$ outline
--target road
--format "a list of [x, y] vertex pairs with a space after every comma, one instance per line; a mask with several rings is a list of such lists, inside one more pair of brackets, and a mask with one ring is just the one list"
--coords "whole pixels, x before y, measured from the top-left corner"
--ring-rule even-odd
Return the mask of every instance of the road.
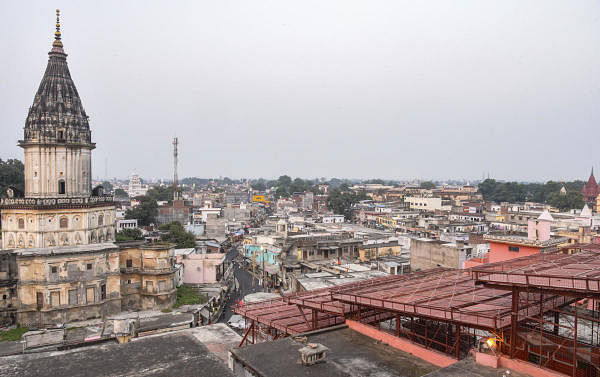
[[[227, 301], [225, 309], [218, 322], [226, 323], [230, 318], [233, 313], [230, 308], [234, 305], [246, 295], [252, 293], [261, 291], [263, 289], [258, 285], [258, 281], [255, 280], [255, 285], [253, 288], [251, 274], [239, 264], [234, 261], [234, 276], [237, 280], [239, 284], [239, 288], [238, 292], [232, 291], [228, 300]], [[229, 262], [239, 255], [238, 247], [234, 246], [227, 251], [226, 256], [226, 261]]]

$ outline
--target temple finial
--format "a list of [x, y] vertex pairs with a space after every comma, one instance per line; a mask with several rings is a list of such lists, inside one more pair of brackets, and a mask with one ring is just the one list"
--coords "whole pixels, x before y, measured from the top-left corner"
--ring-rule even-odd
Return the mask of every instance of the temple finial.
[[53, 43], [53, 47], [63, 47], [61, 40], [60, 21], [60, 11], [58, 8], [56, 11], [56, 25], [55, 40]]

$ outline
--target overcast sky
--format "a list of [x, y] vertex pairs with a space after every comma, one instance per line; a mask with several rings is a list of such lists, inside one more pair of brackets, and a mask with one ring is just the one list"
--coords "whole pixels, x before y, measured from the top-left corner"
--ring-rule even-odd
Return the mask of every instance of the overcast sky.
[[0, 87], [0, 158], [22, 158], [22, 150], [15, 145], [45, 68], [53, 36], [55, 7], [61, 9], [62, 34], [70, 70], [89, 117], [95, 143], [93, 175], [125, 177], [135, 171], [145, 177], [172, 177], [172, 137], [180, 137], [180, 176], [276, 177], [282, 174], [307, 178], [321, 177], [457, 179], [487, 176], [517, 180], [586, 179], [592, 164], [600, 171], [600, 2], [577, 0], [418, 1], [284, 0], [262, 1], [52, 1], [1, 1], [0, 45], [3, 51]]

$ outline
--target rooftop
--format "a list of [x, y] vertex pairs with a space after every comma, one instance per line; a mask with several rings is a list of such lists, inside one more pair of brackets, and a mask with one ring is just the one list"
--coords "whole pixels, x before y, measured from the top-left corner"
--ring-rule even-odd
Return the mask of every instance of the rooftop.
[[91, 253], [118, 249], [117, 245], [111, 242], [92, 244], [69, 246], [61, 246], [38, 248], [31, 248], [17, 249], [11, 250], [14, 254], [25, 257], [29, 256], [70, 254], [79, 253]]
[[308, 342], [321, 344], [329, 349], [325, 362], [306, 367], [299, 362], [300, 356], [299, 350], [306, 345], [296, 341], [290, 337], [268, 342], [261, 343], [231, 350], [233, 357], [247, 368], [253, 371], [257, 376], [266, 377], [278, 377], [283, 375], [293, 377], [333, 376], [337, 377], [348, 376], [381, 377], [404, 376], [422, 376], [439, 368], [410, 354], [376, 342], [372, 339], [345, 327], [337, 327], [330, 329], [306, 334]]
[[[126, 344], [106, 343], [96, 346], [75, 349], [68, 351], [58, 351], [5, 357], [0, 364], [0, 375], [18, 377], [44, 377], [49, 375], [56, 376], [82, 377], [91, 375], [114, 376], [163, 376], [194, 377], [199, 375], [198, 371], [207, 376], [233, 376], [222, 357], [223, 353], [220, 348], [229, 347], [241, 338], [223, 324], [221, 324], [163, 334], [138, 338]], [[233, 333], [221, 340], [217, 339], [224, 333]], [[218, 332], [212, 337], [212, 332]], [[217, 347], [216, 343], [223, 345]]]
[[591, 245], [587, 250], [583, 247], [581, 252], [576, 254], [563, 254], [558, 252], [537, 254], [507, 261], [484, 265], [470, 269], [476, 281], [490, 285], [509, 287], [513, 285], [520, 286], [532, 286], [562, 292], [567, 291], [574, 294], [597, 294], [600, 298], [600, 251], [596, 245]]
[[544, 241], [532, 239], [525, 237], [510, 235], [483, 235], [484, 240], [501, 243], [514, 244], [533, 247], [539, 247], [541, 248], [555, 246], [567, 242], [568, 238], [564, 237], [560, 237], [552, 238], [548, 240]]

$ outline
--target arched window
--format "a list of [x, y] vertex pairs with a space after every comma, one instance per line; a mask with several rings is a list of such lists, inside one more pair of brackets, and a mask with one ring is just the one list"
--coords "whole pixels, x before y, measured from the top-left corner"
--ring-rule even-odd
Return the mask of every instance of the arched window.
[[20, 229], [24, 229], [25, 227], [25, 220], [23, 218], [19, 218], [18, 221], [18, 228]]
[[103, 225], [103, 215], [99, 215], [98, 218], [98, 224], [99, 226]]
[[66, 192], [66, 188], [65, 181], [62, 179], [61, 178], [58, 182], [58, 194], [65, 194]]
[[61, 230], [62, 229], [68, 228], [68, 218], [66, 217], [62, 217], [59, 222]]

